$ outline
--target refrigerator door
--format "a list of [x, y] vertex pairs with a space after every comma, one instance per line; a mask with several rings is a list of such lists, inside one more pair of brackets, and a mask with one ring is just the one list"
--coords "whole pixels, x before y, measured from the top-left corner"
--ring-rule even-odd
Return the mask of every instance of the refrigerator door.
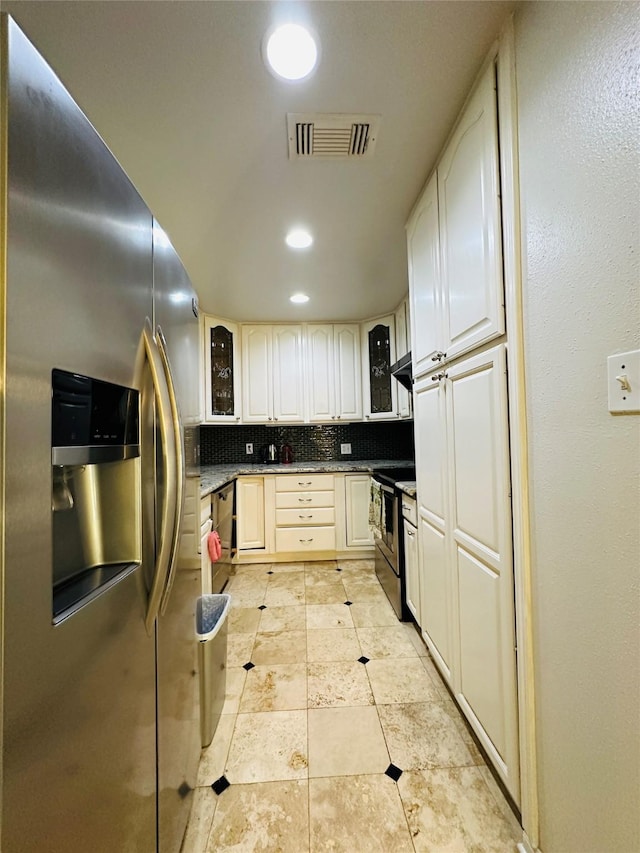
[[[169, 580], [170, 594], [164, 597], [157, 625], [158, 773], [159, 853], [173, 853], [180, 848], [191, 806], [192, 792], [196, 785], [200, 746], [199, 717], [199, 688], [195, 623], [196, 601], [201, 592], [200, 571], [177, 571]], [[184, 423], [177, 426], [184, 442], [184, 432], [193, 431], [198, 420], [199, 397], [198, 380], [199, 350], [199, 326], [194, 307], [195, 294], [180, 259], [162, 229], [154, 223], [154, 314], [156, 337], [167, 357], [169, 378], [174, 384], [176, 412], [180, 412]], [[157, 469], [156, 488], [161, 502], [165, 479], [160, 464]], [[192, 457], [186, 460], [190, 476], [199, 476]]]
[[135, 388], [149, 399], [138, 369], [140, 330], [152, 311], [152, 217], [114, 158], [54, 74], [16, 26], [6, 15], [2, 20], [3, 91], [7, 121], [0, 162], [7, 171], [6, 274], [0, 295], [6, 304], [4, 384], [5, 485], [4, 522], [4, 679], [2, 853], [153, 852], [156, 848], [155, 638], [144, 629], [147, 588], [139, 568], [56, 626], [52, 620], [51, 372], [54, 367]]

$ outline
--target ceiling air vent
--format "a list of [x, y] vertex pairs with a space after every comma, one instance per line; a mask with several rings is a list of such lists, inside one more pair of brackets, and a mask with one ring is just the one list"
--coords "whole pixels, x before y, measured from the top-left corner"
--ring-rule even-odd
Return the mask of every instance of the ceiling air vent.
[[373, 157], [381, 117], [377, 115], [353, 114], [314, 114], [288, 113], [287, 117], [289, 152], [289, 159], [327, 158], [332, 159], [361, 159]]

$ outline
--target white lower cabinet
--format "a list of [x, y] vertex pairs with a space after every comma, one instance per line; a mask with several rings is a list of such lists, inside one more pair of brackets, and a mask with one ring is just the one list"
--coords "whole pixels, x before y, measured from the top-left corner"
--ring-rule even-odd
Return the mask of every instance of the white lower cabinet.
[[404, 554], [405, 590], [406, 604], [417, 624], [421, 625], [422, 618], [421, 614], [420, 581], [418, 561], [417, 532], [417, 512], [415, 499], [403, 494], [402, 499], [402, 519]]
[[353, 548], [373, 547], [374, 541], [369, 522], [369, 509], [371, 489], [371, 477], [367, 474], [354, 474], [344, 476], [345, 489], [346, 546]]
[[334, 477], [330, 474], [321, 474], [299, 475], [294, 474], [275, 476], [275, 548], [277, 553], [328, 551], [336, 551]]
[[442, 369], [435, 383], [430, 375], [416, 384], [416, 462], [419, 500], [418, 517], [421, 627], [426, 641], [459, 704], [513, 798], [519, 800], [519, 767], [516, 677], [515, 628], [512, 553], [509, 455], [505, 348], [501, 345]]
[[263, 477], [239, 477], [236, 483], [236, 497], [237, 515], [236, 526], [238, 551], [265, 549], [265, 494]]

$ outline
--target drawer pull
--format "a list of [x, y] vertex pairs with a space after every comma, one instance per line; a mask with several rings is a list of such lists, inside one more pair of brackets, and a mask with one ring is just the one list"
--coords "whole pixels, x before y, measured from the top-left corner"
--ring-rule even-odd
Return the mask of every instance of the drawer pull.
[[298, 501], [301, 502], [311, 502], [312, 500], [312, 498], [298, 498]]
[[307, 514], [305, 515], [300, 513], [298, 517], [302, 519], [306, 518], [309, 519], [313, 518], [313, 514]]
[[312, 485], [312, 481], [306, 481], [304, 482], [298, 481], [298, 485], [303, 486], [308, 486]]
[[312, 537], [308, 539], [299, 539], [300, 543], [308, 543], [313, 541], [313, 537]]

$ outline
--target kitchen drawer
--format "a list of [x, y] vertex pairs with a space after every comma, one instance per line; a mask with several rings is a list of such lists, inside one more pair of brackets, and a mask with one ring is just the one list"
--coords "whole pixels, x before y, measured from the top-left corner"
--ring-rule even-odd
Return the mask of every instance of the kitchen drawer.
[[200, 525], [204, 524], [211, 516], [211, 494], [206, 497], [201, 499], [200, 504]]
[[288, 528], [277, 528], [275, 533], [276, 539], [276, 552], [321, 551], [335, 551], [335, 526], [328, 527]]
[[287, 508], [314, 507], [333, 507], [335, 500], [334, 491], [321, 491], [287, 492], [281, 491], [276, 493], [276, 509]]
[[316, 491], [334, 490], [334, 478], [333, 474], [298, 474], [290, 475], [279, 475], [275, 477], [276, 492]]
[[276, 510], [276, 526], [281, 527], [331, 525], [335, 524], [335, 510], [331, 507], [309, 508], [301, 506], [298, 508], [282, 508]]
[[417, 517], [416, 500], [402, 493], [402, 514], [412, 525], [417, 527]]

